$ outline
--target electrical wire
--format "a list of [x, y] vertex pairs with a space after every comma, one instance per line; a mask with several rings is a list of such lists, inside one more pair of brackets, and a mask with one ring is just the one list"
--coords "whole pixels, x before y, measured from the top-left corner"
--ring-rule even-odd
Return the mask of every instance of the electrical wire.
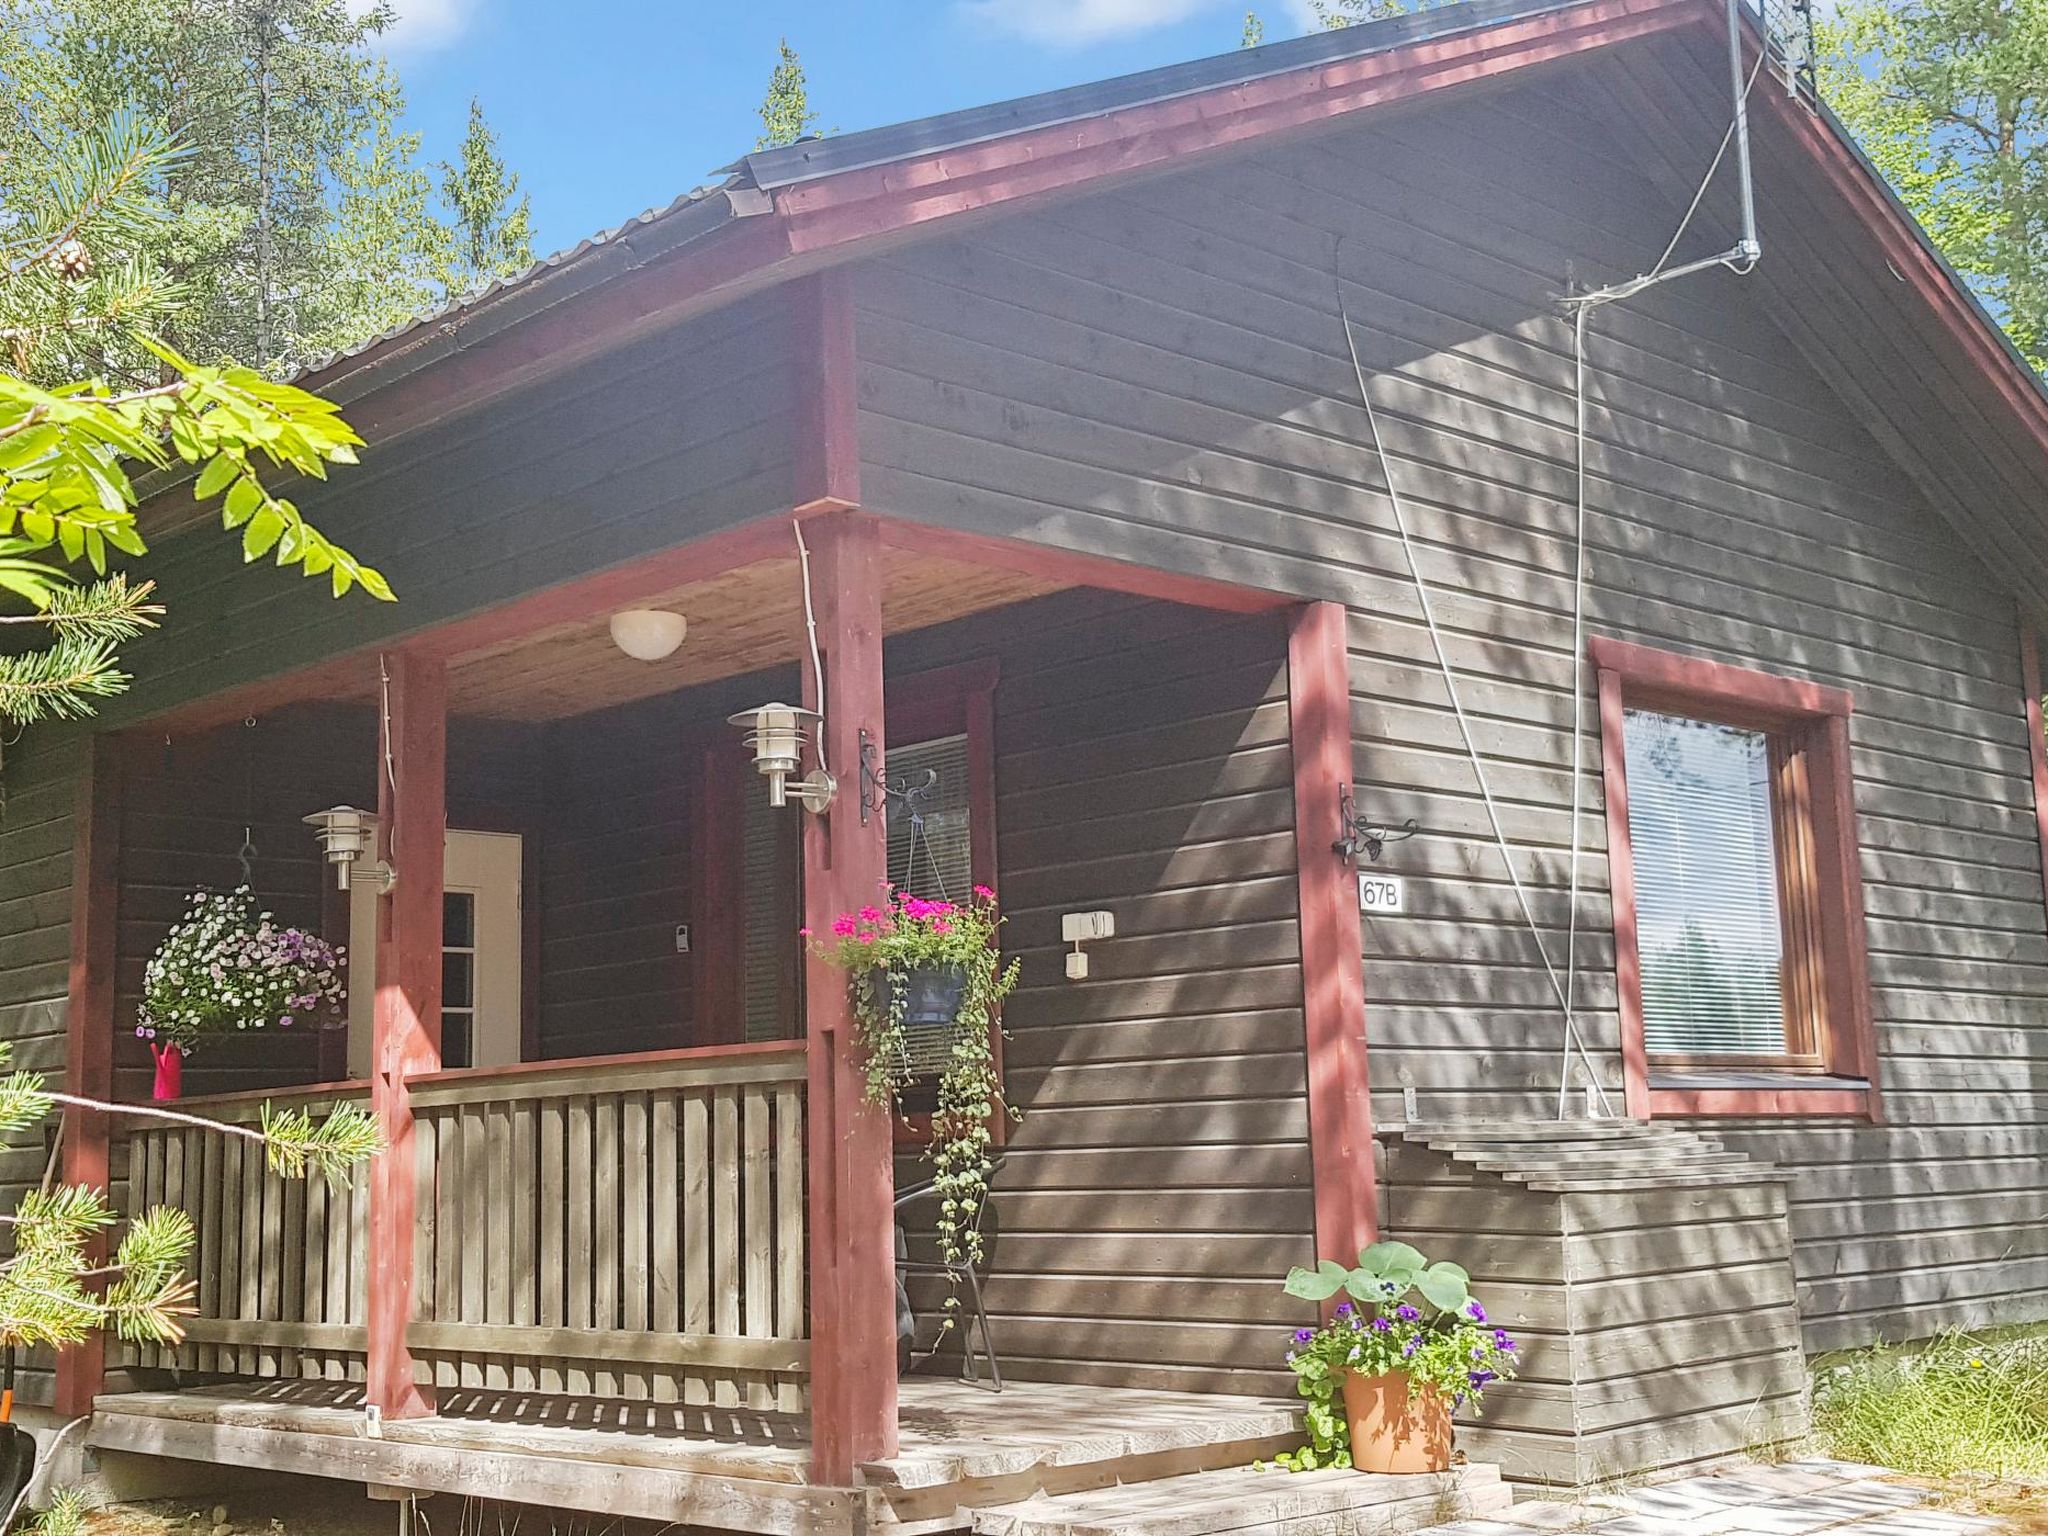
[[[1572, 321], [1575, 470], [1571, 766], [1572, 796], [1570, 831], [1569, 908], [1562, 1003], [1568, 1025], [1559, 1074], [1557, 1117], [1565, 1119], [1574, 1039], [1579, 912], [1583, 853], [1583, 772], [1586, 561], [1588, 513], [1588, 413], [1587, 360], [1589, 321], [1594, 309], [1628, 299], [1660, 283], [1718, 265], [1744, 275], [1756, 265], [1755, 247], [1747, 240], [1726, 252], [1672, 269], [1667, 266], [1691, 224], [1742, 126], [1746, 103], [1767, 59], [1762, 49], [1737, 95], [1729, 126], [1666, 246], [1648, 271], [1631, 280], [1564, 300]], [[1603, 1106], [1612, 1107], [1596, 1073], [1592, 1080]], [[1586, 1054], [1582, 1040], [1576, 1042], [1581, 1059]]]
[[[1738, 120], [1732, 116], [1730, 123], [1685, 213], [1657, 261], [1646, 276], [1653, 278], [1661, 276], [1701, 205], [1736, 135]], [[1745, 104], [1765, 64], [1767, 51], [1760, 49], [1757, 61], [1742, 89], [1741, 102]]]
[[800, 521], [793, 521], [792, 526], [799, 555], [807, 634], [819, 715], [816, 746], [819, 771], [829, 779], [826, 742], [825, 685], [813, 601], [809, 552], [804, 538]]
[[1569, 992], [1554, 963], [1519, 872], [1435, 615], [1432, 589], [1422, 569], [1358, 349], [1342, 281], [1340, 237], [1332, 267], [1333, 284], [1348, 351], [1397, 530], [1414, 583], [1424, 621], [1464, 745], [1475, 774], [1490, 825], [1524, 921], [1529, 930], [1563, 1016], [1567, 1052], [1576, 1049], [1607, 1114], [1613, 1108], [1575, 1023]]

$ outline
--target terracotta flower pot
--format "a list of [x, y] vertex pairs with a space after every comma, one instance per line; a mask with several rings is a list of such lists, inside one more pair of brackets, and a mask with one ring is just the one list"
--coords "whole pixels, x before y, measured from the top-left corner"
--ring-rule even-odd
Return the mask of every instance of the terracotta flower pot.
[[1411, 1394], [1407, 1377], [1397, 1372], [1368, 1377], [1347, 1372], [1342, 1387], [1350, 1435], [1352, 1461], [1357, 1470], [1374, 1473], [1415, 1473], [1447, 1470], [1451, 1464], [1453, 1434], [1450, 1408], [1434, 1388], [1424, 1387]]
[[152, 1044], [150, 1048], [155, 1059], [155, 1071], [153, 1098], [160, 1102], [175, 1101], [181, 1097], [184, 1053], [177, 1047]]

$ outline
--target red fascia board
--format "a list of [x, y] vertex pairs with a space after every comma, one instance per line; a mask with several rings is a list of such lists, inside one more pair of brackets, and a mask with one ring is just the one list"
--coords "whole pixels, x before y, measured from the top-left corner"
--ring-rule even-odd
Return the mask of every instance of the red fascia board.
[[1707, 704], [1724, 707], [1734, 723], [1756, 720], [1770, 722], [1852, 715], [1855, 701], [1849, 691], [1696, 657], [1684, 656], [1606, 637], [1594, 637], [1588, 641], [1588, 652], [1597, 669], [1616, 674], [1625, 685], [1629, 704], [1655, 706], [1662, 698], [1680, 699], [1690, 711]]
[[1927, 239], [1870, 168], [1836, 130], [1815, 113], [1780, 92], [1764, 92], [1767, 107], [1812, 158], [1861, 223], [1870, 230], [1893, 271], [1926, 305], [2044, 450], [2048, 450], [2048, 398], [2022, 362], [2013, 356], [1996, 327], [1929, 247]]
[[2028, 738], [2031, 777], [2043, 877], [2044, 899], [2048, 899], [2048, 737], [2044, 737], [2043, 694], [2037, 629], [2023, 620], [2021, 630], [2022, 713]]
[[[1718, 8], [1698, 0], [1595, 0], [1581, 7], [1170, 99], [881, 166], [848, 171], [776, 191], [771, 212], [745, 214], [681, 251], [588, 289], [381, 388], [368, 376], [467, 323], [460, 313], [300, 381], [315, 390], [360, 379], [365, 387], [345, 403], [350, 422], [373, 444], [383, 444], [611, 350], [631, 339], [820, 264], [816, 254], [960, 213], [999, 205], [1291, 129], [1305, 129], [1360, 109], [1474, 81], [1719, 16]], [[197, 515], [164, 507], [177, 527]]]
[[793, 251], [825, 249], [1117, 175], [1157, 168], [1173, 160], [1292, 130], [1304, 130], [1352, 112], [1487, 78], [1719, 16], [1720, 10], [1696, 0], [1595, 0], [1583, 6], [1123, 109], [789, 186], [775, 192], [776, 215], [786, 222]]

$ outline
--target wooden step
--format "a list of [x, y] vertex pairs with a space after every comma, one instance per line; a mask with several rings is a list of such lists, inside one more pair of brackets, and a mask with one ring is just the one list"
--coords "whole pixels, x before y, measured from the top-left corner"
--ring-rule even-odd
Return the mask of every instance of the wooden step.
[[979, 1536], [1214, 1536], [1224, 1532], [1249, 1536], [1386, 1536], [1507, 1510], [1513, 1498], [1494, 1465], [1468, 1465], [1440, 1474], [1379, 1476], [1337, 1469], [1304, 1473], [1238, 1468], [1202, 1472], [1100, 1489], [1034, 1497], [1015, 1503], [973, 1510], [972, 1529]]

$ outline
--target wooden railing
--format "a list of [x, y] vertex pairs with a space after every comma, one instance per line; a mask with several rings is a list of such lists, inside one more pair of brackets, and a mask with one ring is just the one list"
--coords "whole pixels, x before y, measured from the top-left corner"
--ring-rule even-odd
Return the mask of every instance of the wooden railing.
[[805, 1321], [803, 1052], [776, 1046], [445, 1074], [414, 1086], [420, 1166], [415, 1317], [407, 1338], [441, 1385], [797, 1409], [808, 1368]]
[[[319, 1179], [285, 1179], [267, 1169], [262, 1145], [246, 1138], [172, 1125], [145, 1127], [129, 1137], [128, 1208], [131, 1213], [159, 1205], [181, 1206], [193, 1218], [198, 1240], [190, 1265], [198, 1314], [189, 1320], [184, 1348], [137, 1347], [135, 1364], [223, 1374], [361, 1380], [365, 1353], [367, 1176], [338, 1187]], [[258, 1126], [263, 1104], [308, 1108], [318, 1116], [345, 1099], [367, 1103], [367, 1085], [348, 1084], [254, 1095], [225, 1095], [179, 1105], [180, 1110], [231, 1124]]]
[[[414, 1311], [407, 1342], [440, 1386], [800, 1410], [807, 1373], [802, 1049], [778, 1044], [443, 1073], [413, 1082], [417, 1161]], [[367, 1176], [340, 1192], [264, 1173], [259, 1148], [194, 1130], [148, 1128], [131, 1137], [130, 1205], [182, 1204], [199, 1226], [199, 1314], [181, 1351], [139, 1350], [137, 1362], [240, 1375], [360, 1377], [365, 1347]], [[261, 1099], [195, 1101], [194, 1113], [255, 1121]], [[332, 1088], [270, 1097], [320, 1107], [336, 1098]]]

